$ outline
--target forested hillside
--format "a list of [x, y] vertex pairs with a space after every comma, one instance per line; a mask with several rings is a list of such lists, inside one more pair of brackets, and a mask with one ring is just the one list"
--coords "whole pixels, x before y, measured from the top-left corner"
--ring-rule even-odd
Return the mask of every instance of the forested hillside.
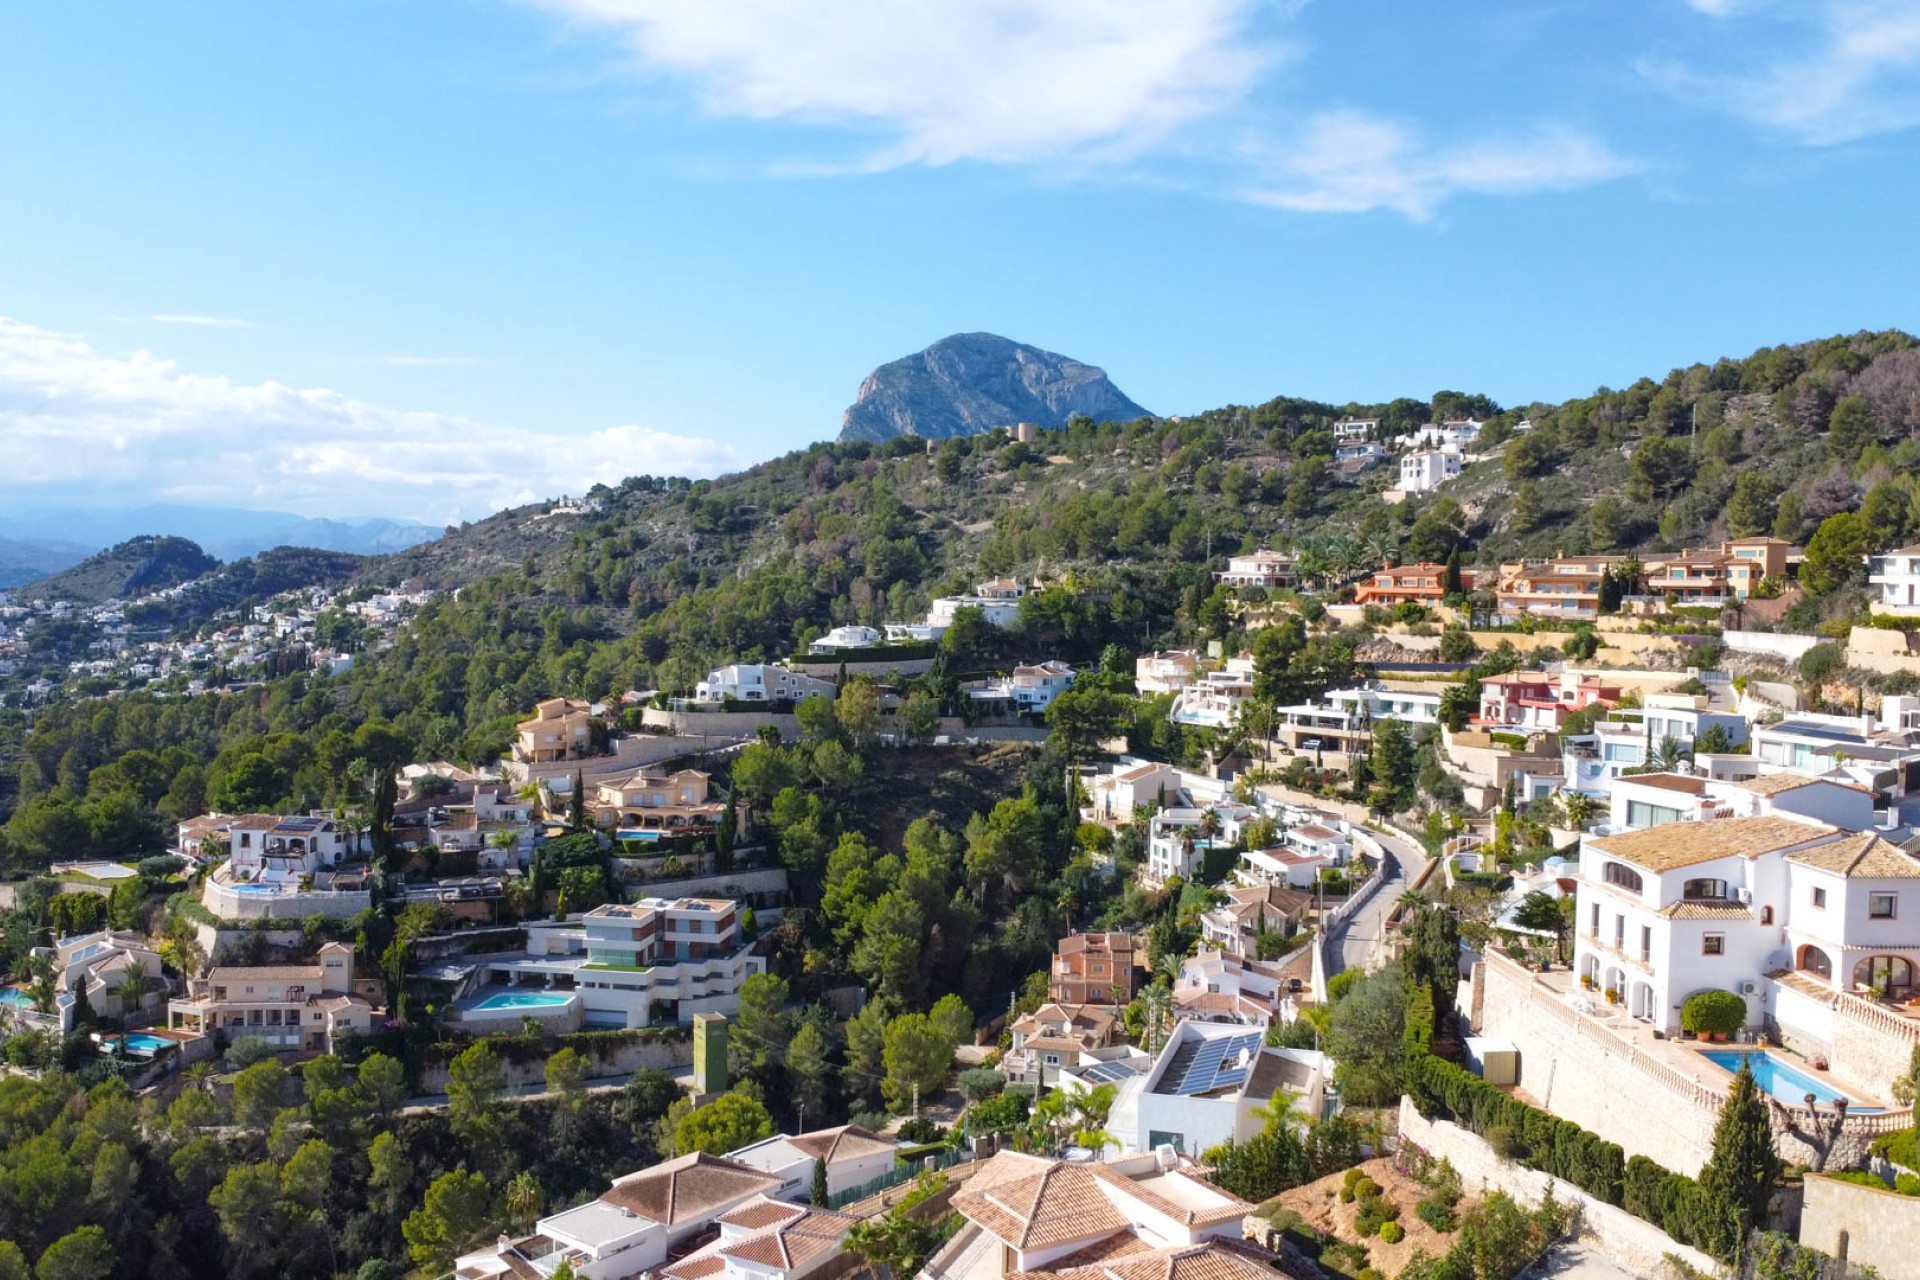
[[[40, 800], [11, 827], [17, 846], [43, 848], [54, 831], [93, 824], [96, 842], [216, 796], [236, 765], [264, 755], [286, 798], [319, 801], [326, 786], [312, 744], [374, 716], [389, 719], [427, 756], [480, 759], [503, 747], [512, 722], [539, 697], [687, 687], [718, 662], [779, 658], [836, 623], [920, 617], [930, 598], [998, 572], [1040, 577], [1054, 585], [1029, 598], [1017, 636], [955, 634], [949, 669], [974, 671], [1017, 656], [1093, 661], [1109, 643], [1131, 648], [1233, 637], [1234, 617], [1209, 576], [1228, 553], [1260, 545], [1291, 547], [1333, 582], [1388, 560], [1444, 559], [1457, 548], [1469, 564], [1558, 550], [1671, 549], [1764, 530], [1811, 544], [1812, 621], [1858, 606], [1859, 553], [1912, 535], [1920, 423], [1920, 353], [1911, 337], [1890, 331], [1765, 350], [1561, 404], [1506, 408], [1459, 393], [1364, 407], [1282, 399], [1187, 417], [1098, 426], [1081, 419], [1029, 446], [992, 437], [818, 445], [712, 483], [640, 478], [594, 490], [588, 515], [523, 507], [365, 566], [361, 582], [466, 588], [427, 607], [394, 647], [331, 682], [302, 677], [233, 697], [164, 704], [140, 696], [61, 707], [0, 729], [17, 797], [0, 793], [0, 813]], [[1436, 418], [1482, 417], [1482, 458], [1440, 493], [1390, 506], [1378, 499], [1388, 468], [1337, 481], [1330, 424], [1347, 415], [1378, 417], [1387, 436]], [[130, 751], [181, 749], [139, 780], [90, 774]]]
[[112, 599], [125, 599], [191, 581], [217, 568], [219, 562], [188, 539], [170, 536], [139, 536], [92, 555], [70, 568], [24, 586], [15, 593], [24, 599], [66, 600], [78, 604], [97, 604]]

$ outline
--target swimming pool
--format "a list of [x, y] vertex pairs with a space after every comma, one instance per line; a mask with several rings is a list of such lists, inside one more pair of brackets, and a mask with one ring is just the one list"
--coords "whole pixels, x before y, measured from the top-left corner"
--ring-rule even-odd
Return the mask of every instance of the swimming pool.
[[0, 988], [0, 1003], [10, 1004], [23, 1008], [34, 1008], [34, 998], [25, 990], [14, 987]]
[[[127, 1052], [132, 1055], [150, 1056], [175, 1046], [173, 1041], [143, 1033], [129, 1033], [125, 1038]], [[120, 1037], [110, 1037], [100, 1042], [103, 1052], [112, 1053], [117, 1050]]]
[[254, 894], [278, 894], [286, 891], [282, 886], [271, 884], [249, 883], [230, 885], [234, 892]]
[[1804, 1107], [1807, 1094], [1812, 1093], [1821, 1104], [1829, 1104], [1843, 1097], [1848, 1098], [1851, 1112], [1871, 1113], [1884, 1109], [1860, 1105], [1854, 1099], [1797, 1067], [1788, 1060], [1766, 1051], [1751, 1052], [1714, 1050], [1701, 1052], [1704, 1058], [1731, 1072], [1737, 1072], [1743, 1059], [1749, 1062], [1756, 1082], [1763, 1091], [1784, 1103]]
[[549, 1007], [563, 1005], [574, 997], [570, 994], [513, 991], [491, 996], [474, 1007], [475, 1011], [539, 1007]]

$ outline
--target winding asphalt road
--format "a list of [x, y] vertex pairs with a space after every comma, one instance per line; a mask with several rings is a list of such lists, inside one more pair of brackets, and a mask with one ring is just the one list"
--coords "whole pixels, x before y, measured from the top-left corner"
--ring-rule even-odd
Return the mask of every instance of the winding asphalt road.
[[1374, 967], [1387, 919], [1415, 876], [1423, 869], [1427, 861], [1424, 851], [1412, 841], [1370, 829], [1368, 833], [1379, 842], [1387, 854], [1380, 872], [1382, 882], [1378, 890], [1354, 915], [1336, 925], [1328, 938], [1333, 944], [1327, 951], [1328, 978], [1347, 969], [1367, 970]]

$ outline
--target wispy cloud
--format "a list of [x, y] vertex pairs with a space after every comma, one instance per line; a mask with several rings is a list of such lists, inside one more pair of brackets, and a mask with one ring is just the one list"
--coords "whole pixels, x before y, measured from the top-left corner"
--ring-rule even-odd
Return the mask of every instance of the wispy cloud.
[[[1920, 5], [1911, 0], [1812, 0], [1776, 11], [1792, 26], [1793, 50], [1731, 70], [1704, 70], [1684, 62], [1648, 58], [1637, 64], [1641, 76], [1679, 99], [1750, 123], [1786, 140], [1813, 146], [1837, 145], [1920, 125]], [[1695, 8], [1721, 16], [1749, 7], [1726, 0], [1687, 0]]]
[[458, 355], [442, 356], [414, 355], [396, 355], [383, 358], [382, 363], [390, 366], [405, 367], [431, 367], [476, 366], [483, 363], [478, 357]]
[[[532, 0], [589, 35], [612, 35], [642, 80], [683, 85], [712, 116], [836, 129], [857, 139], [845, 155], [781, 158], [765, 170], [780, 177], [844, 176], [963, 161], [1031, 166], [1047, 176], [1168, 181], [1301, 212], [1331, 213], [1386, 208], [1423, 219], [1453, 195], [1472, 192], [1514, 195], [1604, 182], [1634, 168], [1603, 143], [1563, 125], [1542, 124], [1513, 137], [1468, 139], [1437, 148], [1423, 143], [1416, 127], [1357, 112], [1325, 113], [1295, 124], [1257, 111], [1251, 100], [1283, 67], [1306, 56], [1303, 43], [1273, 34], [1273, 18], [1289, 19], [1305, 0], [918, 0], [737, 0], [694, 6], [675, 0]], [[1221, 176], [1214, 163], [1224, 153], [1253, 165]], [[1226, 146], [1224, 137], [1254, 138]]]
[[1349, 213], [1388, 208], [1420, 221], [1430, 217], [1442, 203], [1460, 194], [1517, 195], [1577, 189], [1636, 173], [1641, 166], [1585, 132], [1563, 124], [1545, 123], [1519, 133], [1437, 145], [1429, 142], [1417, 126], [1356, 109], [1320, 113], [1286, 146], [1253, 148], [1249, 157], [1258, 176], [1239, 191], [1242, 199], [1303, 212]]
[[0, 317], [0, 436], [8, 441], [8, 466], [0, 481], [0, 495], [18, 497], [83, 488], [95, 496], [227, 503], [316, 514], [401, 514], [439, 521], [473, 517], [513, 503], [585, 489], [640, 473], [710, 476], [739, 466], [739, 456], [727, 445], [630, 424], [574, 434], [487, 423], [431, 411], [402, 410], [361, 401], [329, 389], [297, 389], [273, 382], [250, 384], [190, 371], [143, 350], [124, 357], [99, 351], [83, 339]]
[[1284, 51], [1255, 39], [1248, 26], [1260, 0], [1100, 0], [892, 0], [734, 0], [721, 4], [688, 4], [680, 0], [538, 0], [546, 9], [616, 35], [646, 73], [684, 82], [716, 116], [852, 127], [874, 138], [861, 162], [874, 168], [962, 161], [1034, 162], [1093, 147], [1137, 155], [1186, 125], [1240, 101]]
[[241, 318], [177, 313], [163, 313], [150, 316], [151, 321], [162, 324], [219, 329], [250, 329], [256, 327], [252, 322]]

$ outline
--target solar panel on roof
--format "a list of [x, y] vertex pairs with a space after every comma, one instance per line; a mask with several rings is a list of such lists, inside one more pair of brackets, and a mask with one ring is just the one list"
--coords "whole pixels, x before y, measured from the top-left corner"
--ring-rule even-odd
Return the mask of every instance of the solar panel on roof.
[[1861, 740], [1860, 735], [1853, 731], [1832, 726], [1801, 722], [1787, 721], [1777, 726], [1778, 731], [1826, 740], [1838, 741]]
[[283, 818], [277, 825], [283, 829], [303, 831], [317, 829], [324, 820], [311, 817]]
[[1249, 1069], [1239, 1063], [1240, 1055], [1257, 1053], [1264, 1038], [1263, 1033], [1255, 1032], [1205, 1042], [1186, 1070], [1177, 1089], [1181, 1095], [1202, 1094], [1222, 1087], [1244, 1083]]
[[1084, 1078], [1095, 1083], [1106, 1083], [1120, 1081], [1134, 1074], [1132, 1068], [1116, 1063], [1101, 1062], [1083, 1071]]

